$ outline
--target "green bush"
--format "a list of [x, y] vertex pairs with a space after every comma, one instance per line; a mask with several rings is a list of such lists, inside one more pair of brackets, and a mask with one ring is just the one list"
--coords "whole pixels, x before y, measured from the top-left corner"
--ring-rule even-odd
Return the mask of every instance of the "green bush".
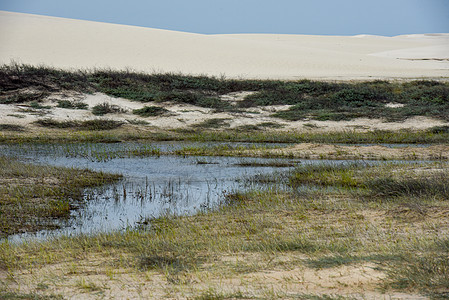
[[153, 106], [146, 106], [141, 109], [137, 109], [133, 110], [133, 114], [135, 114], [144, 117], [155, 116], [159, 116], [169, 112], [167, 109], [161, 107]]
[[88, 108], [88, 104], [78, 101], [63, 100], [59, 100], [58, 103], [57, 107], [61, 108], [72, 109], [86, 109]]
[[100, 116], [111, 113], [123, 113], [127, 111], [123, 109], [116, 105], [112, 105], [106, 102], [99, 104], [94, 106], [92, 109], [92, 114]]
[[83, 130], [108, 130], [117, 128], [123, 125], [124, 123], [120, 121], [108, 120], [98, 120], [76, 121], [58, 121], [51, 119], [43, 119], [35, 121], [35, 124], [45, 127], [54, 128], [58, 128], [62, 129], [71, 128]]

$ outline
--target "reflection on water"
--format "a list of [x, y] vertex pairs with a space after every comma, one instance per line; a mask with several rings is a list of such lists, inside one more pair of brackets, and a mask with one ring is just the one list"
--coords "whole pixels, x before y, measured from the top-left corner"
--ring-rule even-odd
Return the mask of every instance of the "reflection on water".
[[[248, 182], [241, 179], [258, 175], [267, 175], [274, 172], [287, 170], [298, 161], [273, 159], [224, 157], [193, 157], [163, 156], [110, 158], [106, 160], [97, 160], [88, 155], [73, 155], [64, 150], [65, 145], [40, 145], [31, 147], [17, 146], [1, 146], [0, 151], [5, 155], [13, 155], [19, 159], [38, 163], [69, 167], [86, 168], [93, 170], [123, 174], [124, 178], [116, 183], [101, 187], [86, 190], [84, 196], [85, 202], [77, 209], [72, 211], [72, 218], [63, 224], [61, 229], [49, 231], [41, 231], [37, 233], [16, 235], [8, 238], [12, 241], [19, 241], [26, 237], [35, 237], [40, 238], [64, 234], [69, 235], [84, 233], [104, 232], [132, 227], [148, 218], [157, 217], [163, 214], [176, 214], [180, 215], [191, 214], [197, 211], [216, 207], [223, 198], [224, 194], [237, 190], [242, 190], [250, 187]], [[103, 151], [101, 145], [107, 149], [106, 154], [129, 147], [128, 145], [94, 144], [96, 152]], [[151, 147], [159, 147], [161, 144], [152, 144]], [[75, 149], [88, 146], [78, 146], [70, 148]], [[168, 147], [178, 147], [172, 144]]]
[[[85, 190], [83, 203], [76, 209], [72, 211], [72, 217], [67, 221], [62, 221], [61, 229], [9, 236], [10, 241], [21, 241], [29, 237], [44, 238], [49, 236], [83, 234], [124, 229], [136, 226], [147, 219], [167, 214], [185, 215], [216, 207], [224, 199], [224, 195], [237, 190], [241, 191], [262, 183], [262, 187], [267, 187], [273, 180], [274, 173], [288, 170], [297, 164], [324, 163], [341, 164], [349, 161], [329, 161], [227, 157], [188, 157], [151, 155], [155, 153], [164, 152], [185, 147], [259, 147], [260, 145], [237, 143], [166, 143], [73, 144], [21, 145], [0, 145], [0, 153], [35, 163], [69, 167], [84, 168], [111, 173], [123, 174], [123, 179], [113, 184]], [[140, 157], [134, 157], [134, 153], [147, 154]], [[274, 144], [268, 144], [267, 147], [279, 147]], [[370, 164], [378, 162], [364, 162]]]

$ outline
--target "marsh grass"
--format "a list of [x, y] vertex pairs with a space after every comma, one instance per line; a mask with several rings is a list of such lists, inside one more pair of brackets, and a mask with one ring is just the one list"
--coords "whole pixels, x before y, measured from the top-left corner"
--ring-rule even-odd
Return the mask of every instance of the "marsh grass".
[[399, 178], [389, 177], [383, 177], [375, 178], [366, 183], [367, 188], [370, 189], [372, 194], [378, 197], [404, 197], [417, 198], [430, 197], [428, 198], [436, 197], [445, 200], [449, 200], [449, 173], [444, 173], [434, 172], [428, 174], [426, 178], [418, 177], [403, 177]]
[[46, 228], [56, 228], [59, 224], [53, 220], [69, 218], [70, 210], [74, 208], [74, 204], [81, 204], [83, 197], [83, 189], [104, 184], [118, 179], [120, 176], [85, 170], [60, 168], [27, 164], [16, 161], [10, 158], [0, 157], [0, 219], [1, 237], [20, 232], [28, 232]]
[[290, 177], [290, 186], [295, 187], [305, 185], [332, 186], [338, 186], [347, 188], [360, 186], [362, 183], [360, 177], [355, 176], [355, 172], [365, 167], [362, 163], [355, 163], [327, 164], [323, 163], [321, 164], [313, 164], [305, 165], [305, 164], [297, 166]]
[[284, 127], [283, 125], [277, 123], [271, 122], [263, 122], [261, 123], [252, 125], [242, 125], [236, 128], [236, 131], [257, 131], [271, 129], [278, 129]]
[[442, 132], [438, 133], [434, 133], [426, 130], [421, 131], [403, 130], [394, 131], [386, 130], [375, 130], [363, 132], [352, 130], [333, 132], [308, 132], [286, 131], [265, 131], [243, 130], [239, 129], [222, 131], [198, 129], [193, 128], [193, 130], [170, 130], [166, 138], [173, 140], [212, 141], [252, 142], [271, 143], [300, 143], [304, 142], [325, 143], [360, 144], [423, 144], [446, 143], [449, 139], [449, 133]]

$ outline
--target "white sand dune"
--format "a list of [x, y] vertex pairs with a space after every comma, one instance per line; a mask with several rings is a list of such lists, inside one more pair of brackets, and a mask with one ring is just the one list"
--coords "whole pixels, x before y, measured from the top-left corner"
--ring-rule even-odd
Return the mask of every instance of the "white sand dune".
[[181, 72], [187, 74], [203, 74], [236, 78], [265, 78], [296, 79], [301, 78], [346, 80], [351, 79], [392, 78], [449, 78], [449, 34], [415, 35], [388, 37], [362, 35], [349, 37], [345, 36], [324, 36], [255, 34], [205, 35], [121, 25], [0, 11], [0, 63], [9, 63], [13, 60], [20, 63], [43, 64], [60, 68], [109, 68], [120, 69], [129, 68], [137, 71], [154, 72]]

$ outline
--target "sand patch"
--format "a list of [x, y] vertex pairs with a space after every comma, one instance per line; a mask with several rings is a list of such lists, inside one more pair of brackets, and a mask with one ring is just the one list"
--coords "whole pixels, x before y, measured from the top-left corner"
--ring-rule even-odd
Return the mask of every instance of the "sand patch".
[[312, 269], [300, 267], [289, 270], [267, 270], [235, 276], [218, 278], [214, 275], [199, 271], [190, 273], [184, 273], [172, 277], [153, 271], [140, 272], [134, 269], [113, 266], [113, 257], [107, 258], [98, 254], [75, 261], [50, 265], [40, 268], [16, 271], [8, 275], [5, 271], [0, 272], [0, 278], [3, 284], [7, 284], [9, 290], [22, 293], [59, 294], [68, 299], [135, 299], [139, 298], [150, 299], [188, 299], [205, 291], [211, 290], [227, 293], [241, 292], [247, 295], [262, 297], [268, 292], [288, 296], [304, 294], [319, 294], [351, 296], [360, 299], [428, 299], [418, 295], [391, 292], [386, 294], [377, 291], [377, 286], [384, 277], [383, 273], [377, 270], [375, 265], [370, 263], [326, 269]]

